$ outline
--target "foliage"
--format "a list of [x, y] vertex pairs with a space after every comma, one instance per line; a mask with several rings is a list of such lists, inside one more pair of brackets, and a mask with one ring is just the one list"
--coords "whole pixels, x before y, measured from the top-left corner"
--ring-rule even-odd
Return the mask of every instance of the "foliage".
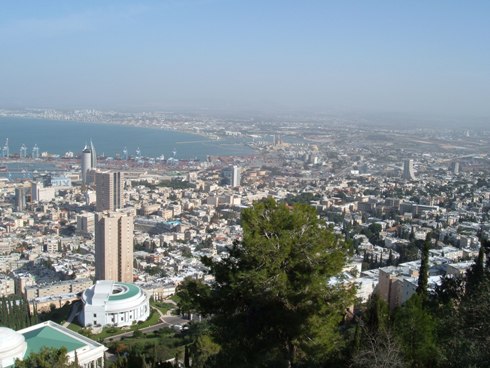
[[196, 313], [198, 310], [199, 303], [202, 298], [209, 296], [210, 291], [208, 287], [200, 280], [195, 279], [190, 277], [187, 277], [177, 286], [175, 295], [178, 299], [177, 303], [181, 314], [186, 315], [189, 319], [192, 313]]
[[124, 338], [124, 341], [118, 341], [109, 345], [109, 351], [117, 356], [114, 364], [110, 367], [117, 368], [129, 367], [134, 368], [157, 367], [166, 367], [165, 361], [174, 357], [176, 353], [182, 352], [186, 343], [184, 336], [178, 334], [170, 328], [163, 328], [152, 333], [137, 337]]
[[422, 294], [415, 294], [402, 306], [394, 313], [394, 330], [399, 338], [402, 346], [404, 354], [411, 367], [429, 367], [434, 366], [438, 360], [439, 353], [436, 344], [436, 322], [424, 305], [425, 296]]
[[352, 291], [339, 282], [329, 283], [330, 279], [339, 274], [345, 262], [347, 248], [344, 242], [319, 223], [315, 209], [305, 205], [296, 205], [291, 208], [284, 204], [278, 204], [272, 199], [267, 199], [242, 212], [243, 242], [234, 244], [229, 251], [229, 257], [220, 261], [203, 258], [204, 263], [216, 280], [208, 291], [200, 290], [197, 284], [190, 284], [198, 293], [187, 288], [190, 304], [197, 307], [202, 314], [210, 316], [212, 336], [221, 347], [216, 359], [216, 365], [241, 367], [294, 366], [300, 363], [319, 361], [343, 344], [337, 327], [344, 317], [346, 307], [352, 302]]
[[22, 297], [14, 295], [0, 297], [0, 326], [4, 326], [16, 330], [30, 326], [38, 322], [38, 316], [36, 311], [31, 314], [29, 307], [29, 305]]
[[418, 286], [416, 290], [417, 294], [421, 295], [424, 299], [427, 295], [428, 282], [429, 260], [430, 234], [428, 234], [423, 246], [421, 262], [419, 271]]
[[318, 194], [314, 194], [310, 192], [306, 192], [295, 195], [289, 194], [286, 199], [286, 202], [291, 205], [296, 204], [305, 204], [309, 205], [312, 201], [317, 201], [322, 199], [322, 196]]
[[382, 329], [378, 332], [372, 333], [367, 332], [365, 338], [365, 342], [361, 349], [360, 349], [353, 354], [351, 365], [352, 368], [403, 368], [407, 366], [403, 359], [400, 346], [396, 339], [390, 330], [386, 329]]
[[364, 311], [360, 317], [356, 317], [357, 321], [355, 329], [351, 362], [351, 367], [396, 367], [400, 368], [405, 366], [405, 362], [401, 353], [401, 347], [399, 343], [390, 328], [390, 312], [387, 303], [374, 293], [370, 298]]
[[70, 363], [68, 359], [67, 351], [65, 347], [59, 349], [51, 348], [44, 348], [37, 353], [32, 353], [25, 359], [21, 361], [16, 360], [15, 365], [16, 368], [54, 368], [52, 367], [61, 368], [78, 368], [78, 363], [75, 361]]

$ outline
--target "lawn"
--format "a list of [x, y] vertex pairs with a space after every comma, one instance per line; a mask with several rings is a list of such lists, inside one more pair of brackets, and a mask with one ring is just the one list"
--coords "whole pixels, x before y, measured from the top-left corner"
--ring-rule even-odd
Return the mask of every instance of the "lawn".
[[122, 340], [117, 342], [109, 343], [109, 351], [115, 353], [123, 353], [126, 351], [134, 349], [141, 351], [148, 357], [154, 357], [158, 360], [166, 360], [175, 357], [176, 353], [181, 356], [183, 355], [185, 341], [183, 336], [168, 328], [163, 328], [163, 329], [138, 337], [126, 337]]
[[[152, 310], [150, 316], [146, 321], [138, 323], [128, 327], [107, 327], [103, 328], [102, 332], [95, 334], [88, 334], [88, 337], [98, 341], [101, 341], [109, 337], [120, 334], [133, 331], [144, 328], [152, 326], [160, 322], [159, 315], [156, 311]], [[80, 332], [83, 328], [78, 324], [74, 322], [69, 325], [68, 328], [76, 332]]]
[[167, 312], [175, 307], [174, 305], [170, 303], [167, 303], [155, 301], [150, 303], [151, 306], [156, 308], [162, 312], [164, 314], [168, 313]]

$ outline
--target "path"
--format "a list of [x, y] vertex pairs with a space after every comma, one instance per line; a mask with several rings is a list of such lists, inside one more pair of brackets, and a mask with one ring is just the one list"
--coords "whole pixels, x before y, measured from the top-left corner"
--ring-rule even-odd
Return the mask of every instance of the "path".
[[63, 327], [68, 327], [69, 324], [72, 323], [73, 319], [79, 314], [80, 310], [80, 305], [83, 303], [77, 302], [76, 302], [72, 304], [71, 311], [69, 316], [63, 325]]

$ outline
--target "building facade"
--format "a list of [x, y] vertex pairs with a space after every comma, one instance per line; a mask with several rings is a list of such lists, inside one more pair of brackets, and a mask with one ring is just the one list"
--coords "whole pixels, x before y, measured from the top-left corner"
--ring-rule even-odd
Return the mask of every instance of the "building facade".
[[26, 206], [26, 188], [24, 187], [19, 187], [15, 188], [15, 210], [20, 212], [24, 210]]
[[86, 185], [88, 184], [87, 175], [88, 171], [92, 169], [91, 162], [91, 152], [88, 146], [85, 146], [85, 147], [82, 152], [81, 157], [81, 168], [82, 184]]
[[124, 174], [121, 172], [115, 172], [107, 171], [105, 172], [98, 172], [95, 174], [96, 186], [96, 211], [100, 212], [103, 211], [113, 211], [122, 208], [124, 205]]
[[414, 163], [412, 159], [408, 159], [410, 160], [405, 160], [403, 164], [403, 179], [408, 180], [416, 180], [414, 170]]
[[133, 241], [134, 217], [132, 213], [126, 212], [115, 212], [108, 211], [95, 214], [95, 244], [96, 280], [112, 280], [122, 282], [133, 282]]
[[138, 286], [133, 284], [116, 282], [108, 280], [96, 281], [98, 282], [83, 293], [82, 298], [84, 305], [84, 310], [79, 316], [81, 324], [85, 326], [104, 326], [108, 325], [123, 326], [129, 326], [138, 321], [144, 321], [150, 316], [149, 296]]
[[87, 368], [99, 368], [104, 367], [104, 354], [107, 349], [105, 346], [97, 342], [59, 325], [51, 321], [47, 321], [39, 324], [28, 327], [18, 331], [3, 327], [0, 327], [0, 367], [13, 367], [16, 359], [24, 360], [31, 353], [38, 353], [44, 348], [48, 348], [59, 349], [63, 347], [67, 350], [68, 363], [77, 360], [80, 367]]

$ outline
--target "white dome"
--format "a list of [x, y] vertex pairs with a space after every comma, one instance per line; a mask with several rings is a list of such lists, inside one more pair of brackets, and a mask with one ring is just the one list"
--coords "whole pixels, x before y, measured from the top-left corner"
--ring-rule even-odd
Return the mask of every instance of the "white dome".
[[27, 349], [27, 345], [25, 339], [23, 335], [11, 329], [3, 327], [0, 327], [0, 366], [7, 366], [12, 365], [17, 358], [22, 359], [24, 356]]

